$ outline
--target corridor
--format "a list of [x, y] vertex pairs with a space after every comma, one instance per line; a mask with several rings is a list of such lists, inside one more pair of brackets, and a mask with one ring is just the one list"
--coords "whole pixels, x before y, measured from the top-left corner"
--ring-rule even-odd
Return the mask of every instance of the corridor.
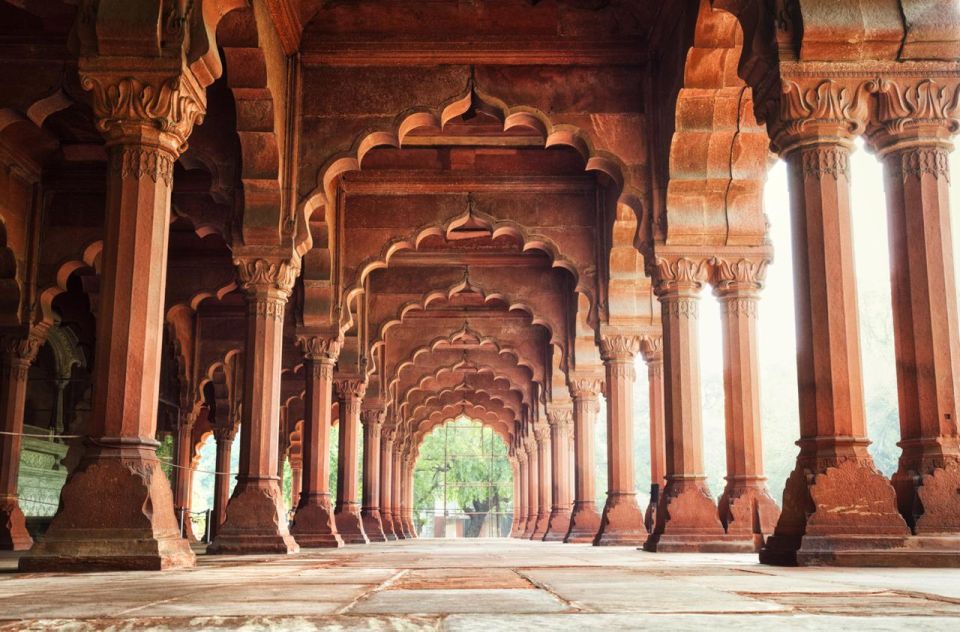
[[960, 616], [960, 569], [909, 569], [793, 568], [761, 566], [754, 555], [688, 554], [657, 555], [624, 548], [494, 539], [427, 540], [419, 539], [329, 550], [315, 550], [287, 556], [199, 556], [196, 568], [160, 573], [131, 571], [91, 574], [14, 574], [15, 557], [4, 557], [0, 579], [0, 630], [200, 630], [241, 629], [251, 631], [282, 629], [455, 630], [657, 629], [662, 630], [746, 629], [865, 630], [922, 630], [955, 627]]

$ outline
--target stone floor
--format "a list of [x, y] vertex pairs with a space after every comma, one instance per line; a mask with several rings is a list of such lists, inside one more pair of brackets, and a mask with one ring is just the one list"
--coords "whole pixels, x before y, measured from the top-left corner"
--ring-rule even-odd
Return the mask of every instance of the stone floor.
[[651, 554], [629, 549], [500, 540], [416, 540], [286, 556], [232, 557], [199, 556], [196, 569], [163, 573], [17, 574], [14, 556], [0, 559], [0, 630], [217, 630], [241, 628], [246, 631], [295, 629], [438, 630], [656, 629], [661, 630], [747, 629], [858, 630], [956, 630], [960, 624], [960, 570], [887, 569], [777, 568], [758, 565], [754, 555]]

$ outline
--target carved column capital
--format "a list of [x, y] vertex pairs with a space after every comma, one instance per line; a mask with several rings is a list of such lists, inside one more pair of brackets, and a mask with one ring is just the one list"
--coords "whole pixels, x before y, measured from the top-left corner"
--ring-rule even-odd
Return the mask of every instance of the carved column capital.
[[644, 335], [641, 340], [640, 352], [647, 363], [662, 362], [663, 358], [663, 337], [658, 335]]
[[218, 425], [214, 426], [213, 431], [214, 436], [217, 443], [226, 442], [232, 442], [236, 435], [236, 427], [232, 425]]
[[343, 339], [342, 335], [330, 336], [325, 336], [313, 334], [301, 334], [297, 336], [297, 342], [303, 353], [305, 359], [323, 363], [328, 363], [332, 364], [336, 362], [342, 347]]
[[603, 392], [604, 388], [604, 381], [603, 377], [595, 375], [578, 375], [572, 377], [569, 384], [570, 392], [574, 399], [587, 400], [591, 400], [596, 401]]
[[[92, 93], [94, 113], [98, 130], [103, 133], [109, 144], [136, 144], [161, 149], [174, 160], [186, 150], [188, 138], [194, 126], [202, 122], [206, 109], [205, 91], [190, 71], [181, 68], [145, 69], [132, 70], [115, 67], [119, 64], [110, 57], [81, 58], [79, 68], [81, 86]], [[172, 165], [157, 165], [162, 171]]]
[[569, 406], [551, 406], [547, 413], [547, 418], [550, 425], [562, 429], [568, 429], [572, 427], [573, 421], [573, 408]]
[[641, 338], [639, 335], [615, 333], [602, 335], [600, 339], [600, 349], [601, 357], [604, 362], [633, 362], [636, 354], [640, 352], [641, 342]]
[[709, 275], [708, 258], [681, 256], [656, 256], [655, 261], [654, 275], [655, 291], [660, 296], [674, 294], [696, 296]]
[[372, 432], [379, 433], [383, 426], [385, 416], [385, 412], [381, 409], [362, 409], [360, 415], [361, 422], [365, 428], [370, 428]]
[[[853, 138], [863, 132], [866, 127], [869, 112], [870, 94], [875, 88], [875, 80], [860, 78], [828, 79], [797, 77], [782, 79], [779, 97], [779, 118], [771, 127], [774, 148], [785, 156], [796, 148], [820, 142], [839, 143], [849, 146]], [[847, 168], [845, 164], [831, 163], [831, 156], [826, 156], [825, 169]]]
[[351, 399], [362, 399], [365, 394], [367, 386], [366, 381], [359, 377], [354, 376], [352, 377], [335, 377], [334, 382], [334, 389], [337, 395], [338, 399], [344, 400]]
[[948, 152], [952, 147], [950, 137], [960, 131], [960, 80], [952, 78], [946, 81], [922, 77], [899, 77], [892, 80], [881, 78], [874, 85], [877, 98], [876, 115], [868, 131], [868, 142], [880, 155], [915, 144], [920, 141], [927, 145], [938, 145]]
[[735, 294], [754, 294], [762, 289], [765, 280], [766, 270], [770, 260], [767, 256], [749, 257], [737, 256], [731, 257], [717, 256], [710, 260], [713, 270], [714, 294], [719, 297]]
[[550, 433], [550, 425], [546, 423], [539, 423], [534, 425], [534, 433], [537, 443], [541, 444], [549, 440], [551, 436]]
[[251, 315], [261, 318], [283, 321], [286, 302], [292, 290], [300, 269], [299, 261], [257, 257], [239, 257], [234, 259], [241, 286], [248, 298]]

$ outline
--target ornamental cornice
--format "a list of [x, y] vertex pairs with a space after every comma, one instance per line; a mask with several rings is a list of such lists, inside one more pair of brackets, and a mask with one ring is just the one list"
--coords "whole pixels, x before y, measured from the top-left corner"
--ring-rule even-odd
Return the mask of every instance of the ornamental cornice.
[[110, 143], [122, 143], [128, 139], [139, 144], [143, 142], [143, 129], [154, 130], [158, 133], [156, 141], [177, 158], [186, 150], [188, 139], [194, 126], [202, 122], [206, 109], [206, 95], [190, 72], [180, 69], [116, 69], [109, 58], [81, 58], [80, 63], [80, 82], [82, 87], [92, 93], [94, 113], [98, 129]]

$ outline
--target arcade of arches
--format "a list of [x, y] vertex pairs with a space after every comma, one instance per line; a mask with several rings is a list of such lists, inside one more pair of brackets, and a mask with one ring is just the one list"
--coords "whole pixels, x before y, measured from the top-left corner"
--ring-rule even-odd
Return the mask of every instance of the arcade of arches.
[[[181, 533], [199, 446], [212, 434], [216, 443], [216, 485], [208, 555], [283, 553], [418, 538], [413, 518], [414, 465], [425, 436], [462, 414], [502, 437], [512, 473], [513, 538], [629, 547], [622, 556], [683, 552], [751, 554], [767, 565], [960, 566], [960, 449], [957, 426], [960, 342], [949, 217], [947, 157], [960, 126], [960, 5], [922, 0], [690, 0], [646, 3], [621, 0], [370, 1], [300, 0], [13, 0], [0, 4], [0, 317], [4, 351], [0, 423], [0, 546], [19, 551], [20, 571], [171, 569], [196, 565], [189, 522]], [[883, 163], [889, 232], [901, 450], [898, 470], [888, 479], [875, 466], [867, 449], [849, 194], [848, 155], [859, 137]], [[797, 464], [780, 499], [767, 491], [761, 454], [756, 304], [773, 254], [761, 197], [768, 167], [777, 156], [788, 163], [793, 242], [799, 415]], [[699, 297], [711, 290], [721, 303], [727, 477], [717, 501], [705, 483], [697, 317]], [[22, 451], [66, 477], [37, 539], [32, 536], [17, 494]], [[635, 486], [633, 390], [637, 379], [649, 387], [652, 503], [638, 503]], [[595, 502], [594, 427], [605, 423], [608, 479], [605, 504]], [[278, 475], [286, 458], [294, 469], [295, 506], [289, 521]], [[339, 435], [337, 484], [330, 488], [330, 429]], [[231, 444], [241, 426], [236, 486], [230, 494]], [[171, 481], [156, 449], [173, 436]]]

